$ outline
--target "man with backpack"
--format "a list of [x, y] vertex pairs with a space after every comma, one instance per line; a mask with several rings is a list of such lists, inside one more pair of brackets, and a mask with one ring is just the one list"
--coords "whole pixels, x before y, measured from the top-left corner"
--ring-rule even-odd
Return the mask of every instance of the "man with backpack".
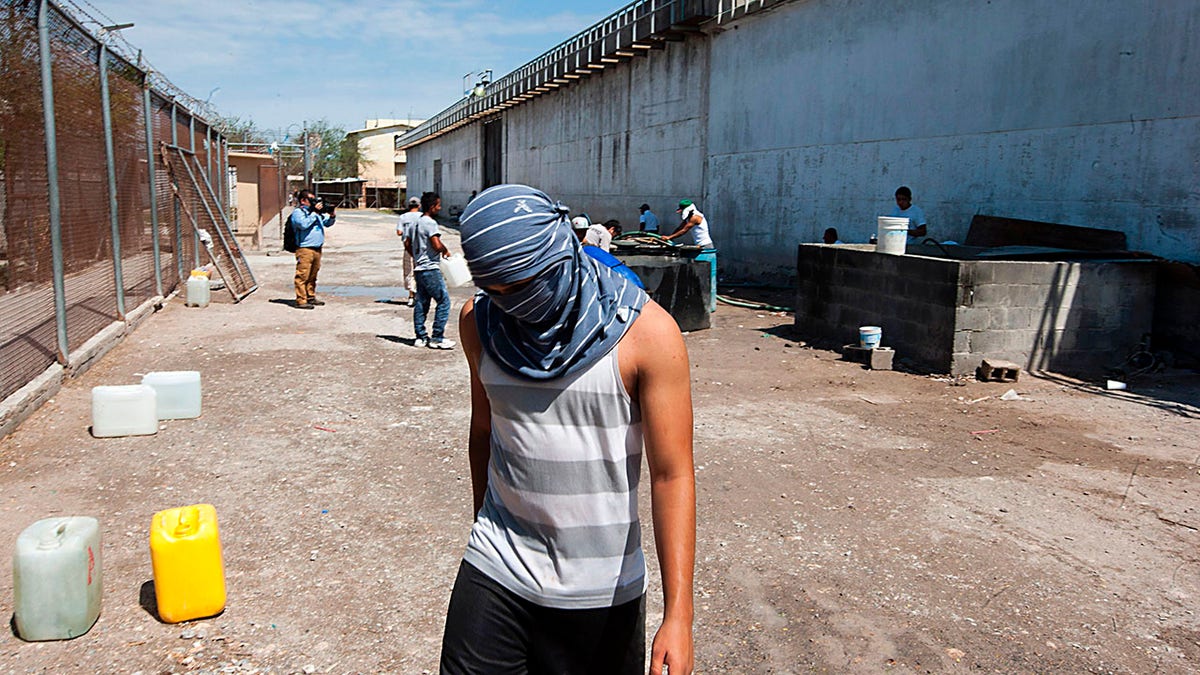
[[[288, 228], [294, 237], [293, 249], [296, 259], [296, 270], [294, 279], [295, 291], [295, 305], [297, 309], [311, 310], [316, 306], [326, 304], [315, 296], [317, 276], [320, 269], [325, 228], [333, 226], [336, 216], [332, 207], [326, 208], [321, 200], [310, 190], [304, 189], [298, 192], [299, 206], [289, 215]], [[285, 249], [288, 249], [288, 242], [285, 235]]]

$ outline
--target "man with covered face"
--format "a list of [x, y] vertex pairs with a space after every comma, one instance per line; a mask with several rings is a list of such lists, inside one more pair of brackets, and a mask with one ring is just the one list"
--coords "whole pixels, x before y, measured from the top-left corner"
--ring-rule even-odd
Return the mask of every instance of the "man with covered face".
[[650, 673], [684, 675], [693, 672], [693, 577], [695, 538], [695, 495], [692, 453], [692, 413], [687, 352], [675, 321], [632, 282], [584, 254], [566, 218], [568, 210], [535, 188], [503, 184], [481, 192], [460, 217], [463, 250], [480, 293], [461, 310], [460, 335], [470, 368], [472, 410], [468, 448], [476, 516], [449, 605], [441, 657], [441, 673], [522, 672], [641, 673], [645, 662], [645, 566], [637, 507], [643, 447], [649, 468], [655, 541], [662, 574], [664, 616], [652, 642]]

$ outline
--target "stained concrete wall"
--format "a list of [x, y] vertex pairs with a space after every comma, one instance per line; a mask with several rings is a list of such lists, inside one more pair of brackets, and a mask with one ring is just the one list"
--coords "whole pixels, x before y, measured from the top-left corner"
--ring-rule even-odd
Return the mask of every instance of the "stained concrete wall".
[[1027, 369], [1092, 375], [1119, 364], [1153, 327], [1157, 268], [1152, 261], [1101, 262], [956, 261], [914, 255], [894, 256], [876, 253], [868, 246], [834, 246], [803, 244], [798, 248], [795, 326], [800, 335], [846, 343], [856, 342], [859, 325], [877, 325], [883, 328], [883, 345], [896, 348], [898, 355], [935, 372], [972, 373], [983, 358], [998, 358], [1018, 363]]
[[443, 202], [443, 211], [446, 215], [459, 213], [466, 204], [472, 190], [479, 190], [482, 180], [481, 167], [482, 125], [468, 125], [453, 133], [444, 135], [433, 141], [410, 148], [407, 152], [407, 195], [419, 197], [423, 192], [435, 189], [434, 160], [441, 160], [441, 184], [438, 190]]
[[[639, 204], [648, 202], [665, 225], [673, 220], [676, 203], [683, 197], [699, 198], [704, 182], [707, 40], [673, 43], [628, 62], [600, 70], [581, 83], [542, 96], [504, 112], [504, 182], [529, 184], [540, 188], [578, 212], [587, 212], [594, 221], [616, 218], [627, 228], [637, 223]], [[465, 204], [465, 198], [482, 184], [481, 143], [482, 124], [470, 125], [408, 150], [410, 192], [431, 189], [433, 159], [443, 160], [443, 198]]]
[[[805, 0], [706, 28], [708, 32], [505, 111], [505, 180], [531, 182], [579, 210], [632, 223], [636, 205], [647, 200], [668, 225], [678, 198], [694, 198], [708, 216], [725, 270], [757, 277], [790, 275], [796, 243], [819, 240], [824, 227], [837, 226], [844, 241], [866, 241], [877, 216], [893, 207], [892, 193], [899, 184], [909, 185], [931, 221], [931, 235], [962, 241], [972, 214], [983, 213], [1123, 230], [1132, 248], [1200, 263], [1200, 67], [1200, 2], [1132, 3], [1116, 0], [992, 0], [987, 3]], [[467, 194], [479, 185], [480, 124], [473, 125], [413, 148], [409, 156], [415, 189], [430, 189], [427, 174], [433, 156], [444, 159], [444, 192]]]

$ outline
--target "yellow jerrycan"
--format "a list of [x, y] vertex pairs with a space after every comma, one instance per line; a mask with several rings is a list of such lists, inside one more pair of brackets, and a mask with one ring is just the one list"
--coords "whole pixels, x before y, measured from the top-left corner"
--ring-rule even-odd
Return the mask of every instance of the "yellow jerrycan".
[[154, 515], [151, 526], [150, 543], [155, 592], [159, 616], [164, 622], [175, 623], [216, 615], [223, 611], [226, 601], [226, 592], [221, 549], [215, 508], [208, 503], [160, 511]]

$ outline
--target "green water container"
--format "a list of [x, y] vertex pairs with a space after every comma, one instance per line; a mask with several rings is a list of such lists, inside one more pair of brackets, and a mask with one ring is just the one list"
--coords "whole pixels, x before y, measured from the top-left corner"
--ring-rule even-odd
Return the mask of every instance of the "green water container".
[[14, 618], [18, 636], [28, 641], [63, 640], [77, 637], [88, 632], [99, 616], [102, 596], [101, 569], [101, 543], [98, 521], [91, 517], [76, 516], [44, 519], [29, 526], [18, 537], [13, 560]]

